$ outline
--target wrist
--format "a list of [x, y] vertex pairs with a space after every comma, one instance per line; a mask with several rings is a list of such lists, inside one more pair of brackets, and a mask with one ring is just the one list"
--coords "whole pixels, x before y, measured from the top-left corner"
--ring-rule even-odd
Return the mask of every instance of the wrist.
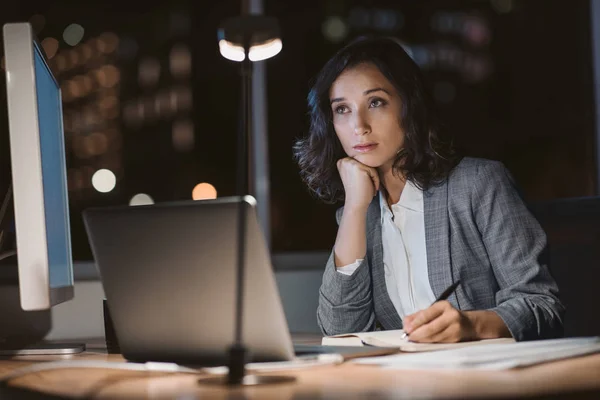
[[509, 331], [504, 322], [497, 313], [487, 310], [479, 310], [477, 311], [468, 311], [464, 312], [469, 321], [472, 328], [473, 334], [475, 340], [489, 339], [505, 337], [511, 337], [510, 331]]
[[344, 215], [347, 211], [350, 215], [351, 214], [359, 215], [366, 214], [367, 210], [368, 210], [369, 204], [357, 204], [347, 201], [344, 205]]

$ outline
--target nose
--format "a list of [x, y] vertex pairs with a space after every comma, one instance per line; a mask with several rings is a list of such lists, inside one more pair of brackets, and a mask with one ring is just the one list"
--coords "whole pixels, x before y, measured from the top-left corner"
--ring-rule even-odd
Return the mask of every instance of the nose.
[[363, 112], [359, 111], [354, 113], [353, 123], [353, 127], [355, 135], [362, 136], [371, 133], [371, 127], [367, 117]]

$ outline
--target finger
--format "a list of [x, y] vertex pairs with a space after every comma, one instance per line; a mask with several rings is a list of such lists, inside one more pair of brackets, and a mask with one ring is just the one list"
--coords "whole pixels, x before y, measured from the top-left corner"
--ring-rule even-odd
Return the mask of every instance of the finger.
[[375, 187], [376, 191], [379, 191], [380, 183], [380, 179], [379, 175], [376, 170], [371, 170], [374, 183], [375, 183]]
[[421, 311], [414, 313], [404, 317], [403, 323], [403, 327], [406, 332], [408, 333], [408, 331], [413, 329], [413, 324], [416, 317], [417, 319], [417, 317], [420, 312]]
[[376, 192], [378, 189], [378, 182], [379, 182], [377, 173], [372, 168], [361, 165], [361, 169], [369, 176], [372, 181], [374, 187]]
[[379, 189], [380, 183], [380, 178], [378, 173], [377, 170], [371, 167], [367, 166], [363, 164], [360, 164], [363, 169], [370, 177], [373, 182], [376, 191], [380, 190]]
[[437, 302], [428, 308], [417, 313], [414, 318], [409, 325], [408, 329], [408, 333], [411, 334], [415, 330], [421, 326], [428, 323], [436, 318], [440, 315], [443, 314], [444, 310], [448, 307], [449, 303], [444, 301], [445, 302]]
[[438, 333], [433, 335], [429, 338], [431, 343], [455, 343], [459, 341], [455, 324], [449, 324], [445, 329]]
[[341, 173], [341, 172], [345, 167], [345, 163], [346, 165], [349, 161], [353, 161], [354, 160], [349, 157], [345, 157], [338, 160], [336, 164], [337, 164], [338, 171]]
[[433, 339], [438, 343], [456, 343], [461, 341], [460, 330], [454, 323], [451, 323], [445, 330], [437, 334]]
[[453, 322], [443, 314], [428, 323], [422, 325], [410, 333], [409, 338], [411, 341], [420, 342], [434, 342], [438, 340], [437, 336], [438, 336], [448, 328]]

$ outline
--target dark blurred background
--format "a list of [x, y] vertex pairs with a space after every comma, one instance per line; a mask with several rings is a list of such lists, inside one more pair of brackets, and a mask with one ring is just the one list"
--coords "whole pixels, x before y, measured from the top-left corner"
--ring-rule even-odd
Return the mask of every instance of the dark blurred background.
[[[593, 63], [590, 1], [536, 0], [369, 0], [307, 0], [300, 2], [264, 0], [265, 13], [279, 18], [282, 29], [283, 51], [266, 62], [271, 247], [274, 254], [328, 251], [334, 243], [336, 228], [334, 211], [339, 205], [323, 205], [311, 197], [301, 182], [292, 155], [292, 144], [307, 131], [306, 98], [312, 79], [329, 56], [349, 40], [364, 33], [381, 33], [398, 37], [424, 71], [441, 113], [445, 128], [468, 155], [504, 161], [530, 202], [597, 195], [596, 149]], [[239, 117], [240, 83], [238, 65], [219, 56], [216, 34], [220, 21], [240, 13], [240, 1], [171, 1], [155, 5], [134, 6], [133, 2], [99, 1], [21, 1], [4, 4], [0, 22], [30, 21], [50, 60], [50, 64], [62, 88], [74, 259], [79, 262], [92, 260], [80, 213], [86, 207], [190, 199], [214, 188], [218, 197], [235, 195], [236, 139]], [[3, 194], [10, 175], [4, 72], [0, 76], [0, 188]]]

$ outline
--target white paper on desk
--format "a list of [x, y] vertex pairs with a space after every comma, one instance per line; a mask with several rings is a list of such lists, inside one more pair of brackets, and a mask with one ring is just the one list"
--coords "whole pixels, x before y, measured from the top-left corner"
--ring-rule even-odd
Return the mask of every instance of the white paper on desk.
[[353, 360], [353, 363], [379, 365], [386, 368], [401, 369], [485, 369], [490, 370], [507, 369], [531, 365], [559, 359], [600, 352], [600, 337], [582, 337], [580, 338], [569, 338], [497, 344], [491, 344], [484, 346], [476, 346], [433, 352], [410, 354], [402, 354], [379, 357], [366, 358]]

